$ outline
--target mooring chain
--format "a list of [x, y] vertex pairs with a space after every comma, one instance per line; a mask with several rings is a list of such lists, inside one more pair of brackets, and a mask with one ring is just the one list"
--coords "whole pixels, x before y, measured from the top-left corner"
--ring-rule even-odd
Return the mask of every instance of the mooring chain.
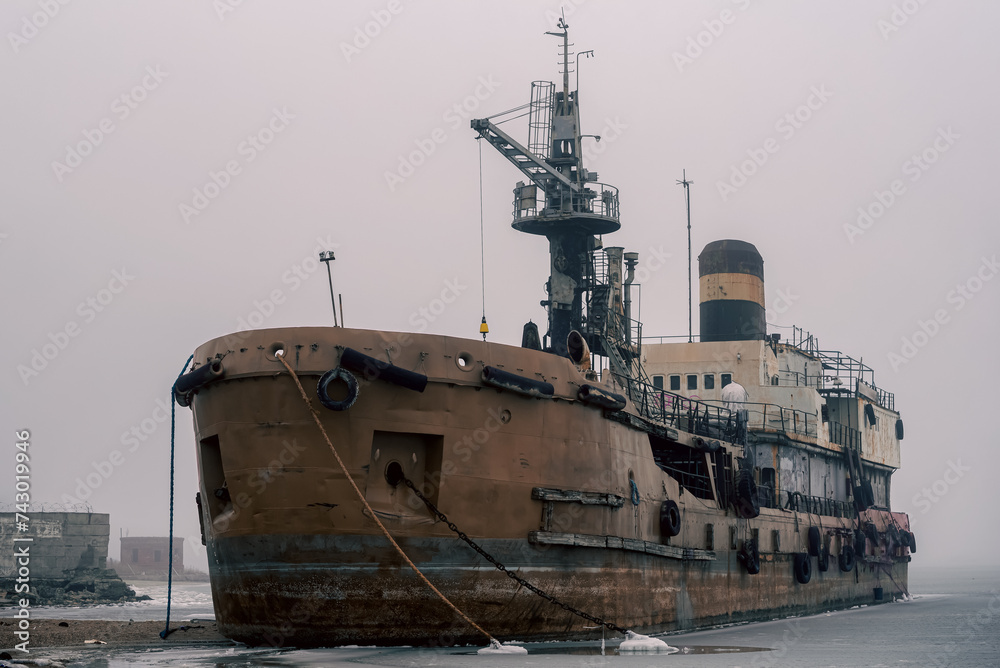
[[313, 406], [297, 375], [286, 360], [284, 354], [275, 354], [275, 358], [285, 367], [295, 384], [308, 410], [341, 469], [346, 479], [358, 497], [369, 516], [375, 522], [391, 545], [395, 548], [403, 559], [427, 586], [446, 604], [467, 622], [471, 626], [487, 637], [494, 648], [501, 648], [501, 643], [463, 612], [433, 585], [405, 553], [372, 509], [365, 496], [359, 489], [346, 465], [331, 441], [322, 423], [319, 414]]
[[628, 635], [628, 630], [573, 607], [559, 600], [522, 578], [498, 561], [464, 533], [424, 495], [418, 490], [411, 480], [404, 477], [403, 481], [419, 499], [423, 501], [435, 516], [448, 526], [448, 528], [497, 569], [519, 584], [552, 603], [571, 613], [624, 635]]

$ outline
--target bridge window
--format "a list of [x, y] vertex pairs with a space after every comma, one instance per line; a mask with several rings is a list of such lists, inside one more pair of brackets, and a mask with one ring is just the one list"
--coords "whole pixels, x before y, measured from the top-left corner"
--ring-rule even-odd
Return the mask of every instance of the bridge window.
[[653, 379], [653, 384], [656, 389], [660, 390], [664, 389], [664, 377], [660, 375], [654, 375], [652, 381]]
[[732, 382], [732, 375], [727, 373], [723, 373], [725, 374], [721, 374], [721, 387], [723, 388]]
[[714, 374], [704, 374], [704, 389], [709, 390], [714, 389], [715, 385], [715, 379]]
[[687, 376], [687, 390], [698, 390], [698, 376], [695, 374], [691, 374]]
[[676, 391], [680, 390], [680, 375], [670, 375], [670, 391]]

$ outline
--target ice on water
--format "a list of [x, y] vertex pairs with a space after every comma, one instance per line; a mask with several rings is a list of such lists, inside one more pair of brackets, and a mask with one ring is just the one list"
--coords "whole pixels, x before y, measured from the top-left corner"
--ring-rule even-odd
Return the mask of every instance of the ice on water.
[[672, 647], [662, 640], [628, 631], [626, 639], [620, 644], [618, 649], [619, 653], [646, 653], [671, 654], [679, 651], [677, 647]]
[[527, 650], [523, 646], [509, 644], [505, 645], [494, 639], [489, 646], [479, 649], [477, 654], [484, 655], [507, 654], [528, 654]]

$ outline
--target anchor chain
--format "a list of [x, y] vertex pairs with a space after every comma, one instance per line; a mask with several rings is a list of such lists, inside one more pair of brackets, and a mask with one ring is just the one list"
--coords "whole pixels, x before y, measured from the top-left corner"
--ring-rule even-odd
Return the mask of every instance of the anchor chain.
[[449, 529], [485, 559], [514, 581], [555, 605], [565, 610], [599, 625], [627, 636], [629, 631], [613, 623], [601, 619], [561, 601], [522, 578], [498, 561], [464, 533], [424, 495], [418, 490], [411, 480], [404, 477], [403, 481], [418, 498], [423, 501], [435, 516], [447, 525]]

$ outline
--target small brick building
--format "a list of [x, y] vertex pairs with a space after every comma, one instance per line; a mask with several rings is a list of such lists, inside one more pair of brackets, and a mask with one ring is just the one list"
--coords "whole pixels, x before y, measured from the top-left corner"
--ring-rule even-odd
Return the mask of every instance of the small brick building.
[[[147, 574], [163, 574], [167, 572], [170, 556], [168, 551], [169, 539], [165, 537], [121, 537], [121, 562], [119, 568], [120, 573], [136, 575]], [[175, 537], [173, 541], [173, 568], [175, 574], [184, 572], [183, 561], [183, 538]]]
[[15, 544], [24, 547], [26, 543], [14, 543], [14, 537], [32, 537], [30, 545], [30, 569], [32, 578], [64, 578], [67, 572], [79, 569], [106, 568], [110, 531], [109, 514], [78, 512], [32, 512], [28, 514], [26, 531], [21, 531], [15, 513], [0, 513], [0, 578], [14, 577], [18, 567], [15, 560]]

